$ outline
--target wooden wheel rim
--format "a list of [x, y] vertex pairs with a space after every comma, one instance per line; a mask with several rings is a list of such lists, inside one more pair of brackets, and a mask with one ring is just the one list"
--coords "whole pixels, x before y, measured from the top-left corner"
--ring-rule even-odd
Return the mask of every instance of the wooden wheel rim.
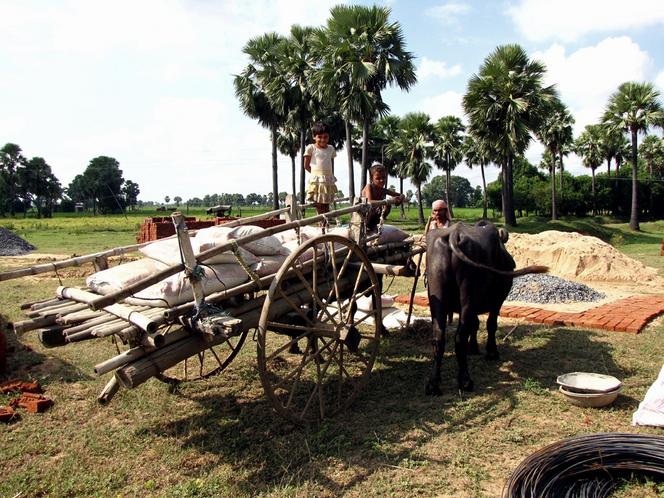
[[[278, 413], [288, 419], [298, 423], [320, 420], [345, 409], [352, 403], [366, 382], [378, 351], [382, 322], [378, 279], [365, 252], [352, 240], [339, 235], [325, 234], [305, 242], [287, 258], [272, 282], [262, 309], [257, 332], [257, 360], [260, 377], [268, 399]], [[359, 320], [353, 311], [357, 304], [357, 297], [369, 296], [375, 305]], [[301, 257], [311, 250], [314, 257], [323, 259], [306, 276], [301, 270]], [[360, 334], [358, 351], [354, 353], [341, 339], [342, 334], [353, 329]], [[282, 312], [285, 306], [302, 324], [297, 325], [276, 315], [278, 307]], [[294, 343], [306, 345], [301, 355], [289, 354], [289, 347]], [[274, 332], [276, 328], [290, 331], [293, 337]], [[374, 323], [370, 325], [366, 320], [371, 317]], [[298, 292], [293, 291], [299, 287], [304, 287]]]

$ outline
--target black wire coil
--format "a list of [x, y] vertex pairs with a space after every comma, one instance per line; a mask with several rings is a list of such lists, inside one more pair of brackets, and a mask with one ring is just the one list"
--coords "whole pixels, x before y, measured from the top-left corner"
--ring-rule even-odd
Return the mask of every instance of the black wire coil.
[[572, 438], [554, 443], [539, 450], [524, 459], [511, 475], [507, 482], [503, 491], [503, 498], [606, 498], [627, 478], [642, 477], [660, 481], [664, 480], [664, 437], [642, 434], [618, 433], [598, 433]]

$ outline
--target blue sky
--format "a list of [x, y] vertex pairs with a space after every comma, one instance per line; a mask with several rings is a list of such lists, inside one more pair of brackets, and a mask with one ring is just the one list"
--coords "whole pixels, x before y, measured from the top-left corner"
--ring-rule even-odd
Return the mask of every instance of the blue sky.
[[[65, 187], [96, 155], [116, 157], [126, 177], [140, 184], [142, 200], [157, 200], [178, 195], [185, 199], [215, 192], [266, 193], [271, 190], [269, 133], [240, 112], [233, 93], [232, 78], [247, 63], [240, 49], [249, 38], [271, 30], [286, 34], [292, 24], [319, 26], [325, 22], [331, 6], [341, 2], [293, 0], [153, 0], [104, 2], [95, 0], [0, 0], [0, 68], [0, 143], [19, 143], [27, 157], [43, 156]], [[518, 43], [548, 66], [547, 81], [555, 84], [577, 120], [576, 134], [599, 117], [609, 96], [623, 80], [652, 81], [664, 94], [664, 3], [660, 0], [574, 0], [453, 1], [449, 2], [395, 0], [376, 3], [392, 8], [392, 19], [401, 23], [408, 48], [416, 57], [418, 84], [408, 93], [388, 89], [384, 96], [395, 115], [424, 110], [434, 119], [449, 114], [462, 115], [460, 103], [468, 80], [489, 53], [502, 43]], [[290, 159], [280, 156], [280, 190], [289, 190]], [[347, 166], [343, 152], [336, 162], [340, 190], [347, 191]], [[474, 186], [480, 182], [479, 172], [460, 166], [455, 173], [467, 177]], [[571, 156], [567, 165], [575, 175], [584, 172], [579, 159]], [[537, 164], [542, 147], [534, 142], [526, 155]], [[494, 179], [498, 171], [491, 167], [487, 178]]]

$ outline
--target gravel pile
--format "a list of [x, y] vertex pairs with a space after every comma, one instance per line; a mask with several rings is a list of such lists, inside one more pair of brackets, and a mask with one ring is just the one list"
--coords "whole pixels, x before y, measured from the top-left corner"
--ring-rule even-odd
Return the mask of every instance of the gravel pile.
[[507, 298], [507, 301], [515, 301], [530, 302], [544, 304], [559, 303], [582, 302], [593, 302], [605, 298], [604, 294], [600, 293], [581, 283], [569, 281], [555, 276], [544, 274], [530, 274], [514, 278], [511, 291]]
[[26, 241], [11, 231], [3, 227], [0, 227], [0, 256], [13, 256], [22, 255], [36, 249], [36, 247]]

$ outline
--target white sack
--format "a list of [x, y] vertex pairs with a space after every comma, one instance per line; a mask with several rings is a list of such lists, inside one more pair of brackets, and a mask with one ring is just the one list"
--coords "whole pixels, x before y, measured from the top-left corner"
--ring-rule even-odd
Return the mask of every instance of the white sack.
[[637, 411], [633, 414], [632, 425], [643, 425], [664, 427], [664, 365], [659, 373], [658, 377], [648, 390], [643, 401], [639, 405]]
[[[203, 229], [198, 231], [196, 236], [198, 252], [202, 252], [227, 242], [234, 239], [238, 239], [258, 233], [266, 231], [260, 227], [247, 225], [233, 228], [229, 228], [222, 226], [215, 226]], [[253, 254], [257, 256], [272, 256], [280, 253], [282, 244], [274, 235], [265, 235], [259, 239], [249, 242], [241, 244], [241, 248], [245, 249]]]
[[258, 276], [262, 277], [268, 275], [274, 274], [280, 269], [284, 262], [287, 257], [286, 255], [277, 255], [273, 256], [265, 256], [261, 257], [259, 262], [251, 267], [251, 268]]
[[148, 258], [141, 259], [118, 265], [95, 273], [86, 278], [86, 285], [95, 292], [99, 294], [106, 295], [123, 289], [128, 286], [155, 274], [169, 266], [156, 260]]
[[[124, 300], [128, 303], [138, 305], [146, 305], [158, 307], [170, 307], [193, 300], [193, 291], [188, 279], [182, 271], [149, 287]], [[204, 276], [202, 280], [205, 295], [233, 288], [249, 280], [249, 277], [242, 267], [236, 264], [222, 264], [208, 267], [204, 267]]]

